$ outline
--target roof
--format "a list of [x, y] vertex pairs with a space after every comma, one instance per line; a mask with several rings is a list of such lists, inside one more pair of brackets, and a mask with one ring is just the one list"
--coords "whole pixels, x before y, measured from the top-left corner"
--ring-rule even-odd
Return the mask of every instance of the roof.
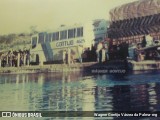
[[121, 20], [134, 18], [146, 16], [157, 14], [159, 14], [160, 12], [160, 0], [138, 0], [140, 1], [133, 2], [119, 6], [111, 10], [110, 11], [110, 15], [112, 23], [113, 21], [117, 21]]

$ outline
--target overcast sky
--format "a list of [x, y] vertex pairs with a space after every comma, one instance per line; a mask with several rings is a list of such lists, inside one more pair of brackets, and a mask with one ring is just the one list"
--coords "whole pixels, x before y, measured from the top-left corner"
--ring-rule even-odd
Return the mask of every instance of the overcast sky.
[[109, 19], [109, 10], [117, 6], [122, 5], [122, 4], [132, 2], [137, 0], [0, 0], [0, 35], [5, 34], [14, 33], [29, 32], [30, 28], [30, 26], [37, 26], [37, 30], [51, 30], [61, 25], [61, 24], [70, 25], [77, 23], [84, 23], [84, 22], [96, 19]]

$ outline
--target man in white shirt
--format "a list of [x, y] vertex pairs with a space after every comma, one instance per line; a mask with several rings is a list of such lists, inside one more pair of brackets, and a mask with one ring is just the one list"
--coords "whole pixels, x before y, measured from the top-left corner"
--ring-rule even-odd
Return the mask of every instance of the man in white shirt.
[[100, 51], [103, 47], [102, 42], [99, 42], [97, 46], [97, 51], [96, 49], [97, 57], [97, 62], [101, 62], [100, 59]]
[[149, 33], [146, 37], [146, 38], [147, 45], [145, 46], [151, 46], [153, 42], [153, 38]]

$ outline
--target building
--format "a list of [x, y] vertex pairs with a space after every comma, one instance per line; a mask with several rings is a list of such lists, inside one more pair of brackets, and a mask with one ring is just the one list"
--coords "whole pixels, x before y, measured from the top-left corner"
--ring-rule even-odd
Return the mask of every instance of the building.
[[108, 30], [108, 37], [116, 41], [118, 40], [120, 43], [125, 41], [129, 43], [129, 44], [141, 42], [142, 40], [144, 35], [148, 35], [150, 34], [153, 38], [154, 40], [159, 39], [160, 39], [160, 0], [140, 0], [138, 1], [126, 4], [123, 5], [115, 8], [110, 11], [110, 26]]

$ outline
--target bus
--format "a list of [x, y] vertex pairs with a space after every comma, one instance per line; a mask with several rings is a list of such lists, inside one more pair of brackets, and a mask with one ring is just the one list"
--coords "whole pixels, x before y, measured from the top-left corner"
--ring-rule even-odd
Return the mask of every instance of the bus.
[[59, 29], [54, 30], [51, 32], [43, 32], [32, 35], [31, 38], [32, 49], [30, 51], [30, 62], [39, 64], [42, 63], [60, 63], [64, 62], [64, 58], [65, 60], [68, 59], [68, 60], [71, 58], [67, 58], [67, 55], [75, 58], [73, 59], [80, 62], [82, 59], [82, 53], [87, 49], [91, 49], [91, 47], [98, 43], [106, 38], [107, 34], [107, 27], [109, 26], [109, 22], [103, 19], [97, 19], [99, 20], [94, 20], [85, 24], [75, 24], [71, 26], [67, 26], [63, 25], [58, 28]]

